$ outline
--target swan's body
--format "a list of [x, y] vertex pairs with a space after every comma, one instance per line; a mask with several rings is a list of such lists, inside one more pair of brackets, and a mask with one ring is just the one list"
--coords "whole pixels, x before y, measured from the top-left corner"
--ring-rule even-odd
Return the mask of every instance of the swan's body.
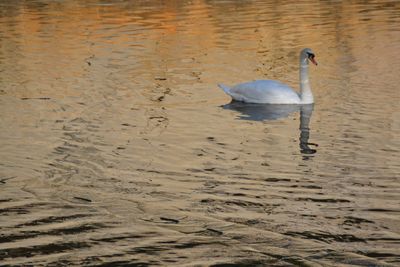
[[283, 104], [309, 104], [314, 103], [314, 101], [309, 82], [308, 75], [308, 60], [315, 64], [317, 64], [314, 59], [314, 53], [308, 48], [301, 50], [300, 57], [300, 93], [298, 93], [289, 86], [278, 81], [270, 80], [260, 80], [239, 84], [231, 88], [225, 85], [219, 84], [219, 87], [223, 89], [225, 93], [231, 96], [233, 100], [249, 103]]
[[278, 81], [270, 80], [259, 80], [251, 82], [243, 83], [230, 88], [226, 86], [220, 84], [219, 86], [229, 95], [235, 100], [244, 102], [249, 103], [257, 103], [280, 104], [301, 104], [301, 99], [298, 93], [288, 86]]

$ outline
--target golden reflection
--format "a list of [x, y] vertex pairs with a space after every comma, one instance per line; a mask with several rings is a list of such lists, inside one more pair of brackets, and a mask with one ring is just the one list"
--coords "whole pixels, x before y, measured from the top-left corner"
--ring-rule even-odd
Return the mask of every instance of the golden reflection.
[[[395, 1], [225, 1], [196, 0], [190, 1], [108, 1], [102, 0], [40, 1], [0, 1], [0, 209], [2, 213], [0, 261], [2, 265], [59, 265], [80, 266], [89, 264], [120, 265], [260, 265], [264, 266], [360, 264], [378, 266], [399, 262], [397, 236], [399, 222], [399, 130], [400, 4]], [[232, 84], [258, 79], [280, 79], [297, 89], [298, 81], [298, 50], [309, 46], [317, 54], [319, 66], [312, 70], [311, 82], [315, 101], [314, 108], [251, 106], [226, 105], [230, 100], [216, 85], [225, 80]]]

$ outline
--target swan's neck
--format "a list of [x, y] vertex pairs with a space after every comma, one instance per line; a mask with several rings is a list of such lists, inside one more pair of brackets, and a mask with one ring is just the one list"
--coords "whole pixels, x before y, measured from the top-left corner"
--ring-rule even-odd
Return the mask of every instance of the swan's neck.
[[300, 93], [301, 103], [304, 104], [309, 104], [314, 102], [313, 96], [310, 85], [308, 75], [308, 61], [306, 57], [305, 56], [300, 58]]

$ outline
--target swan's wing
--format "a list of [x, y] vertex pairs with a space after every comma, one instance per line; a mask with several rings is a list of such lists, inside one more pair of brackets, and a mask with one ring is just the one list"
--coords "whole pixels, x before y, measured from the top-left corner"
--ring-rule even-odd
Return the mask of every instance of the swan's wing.
[[273, 103], [282, 104], [289, 103], [291, 104], [296, 103], [300, 103], [300, 98], [297, 92], [288, 86], [280, 82], [271, 80], [260, 80], [256, 81], [239, 84], [230, 89], [230, 95], [236, 100], [247, 102], [256, 103]]

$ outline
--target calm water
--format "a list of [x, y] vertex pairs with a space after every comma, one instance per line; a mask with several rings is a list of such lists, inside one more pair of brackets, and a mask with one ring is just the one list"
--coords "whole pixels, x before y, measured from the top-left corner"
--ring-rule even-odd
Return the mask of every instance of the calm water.
[[[263, 1], [0, 1], [0, 266], [11, 266], [112, 266], [292, 266], [395, 266], [400, 264], [400, 4], [395, 1], [295, 1], [285, 4]], [[233, 84], [256, 79], [279, 79], [297, 88], [298, 76], [298, 53], [302, 47], [312, 47], [320, 66], [311, 66], [310, 77], [316, 104], [305, 107], [231, 104], [230, 99], [217, 87], [217, 83]]]

